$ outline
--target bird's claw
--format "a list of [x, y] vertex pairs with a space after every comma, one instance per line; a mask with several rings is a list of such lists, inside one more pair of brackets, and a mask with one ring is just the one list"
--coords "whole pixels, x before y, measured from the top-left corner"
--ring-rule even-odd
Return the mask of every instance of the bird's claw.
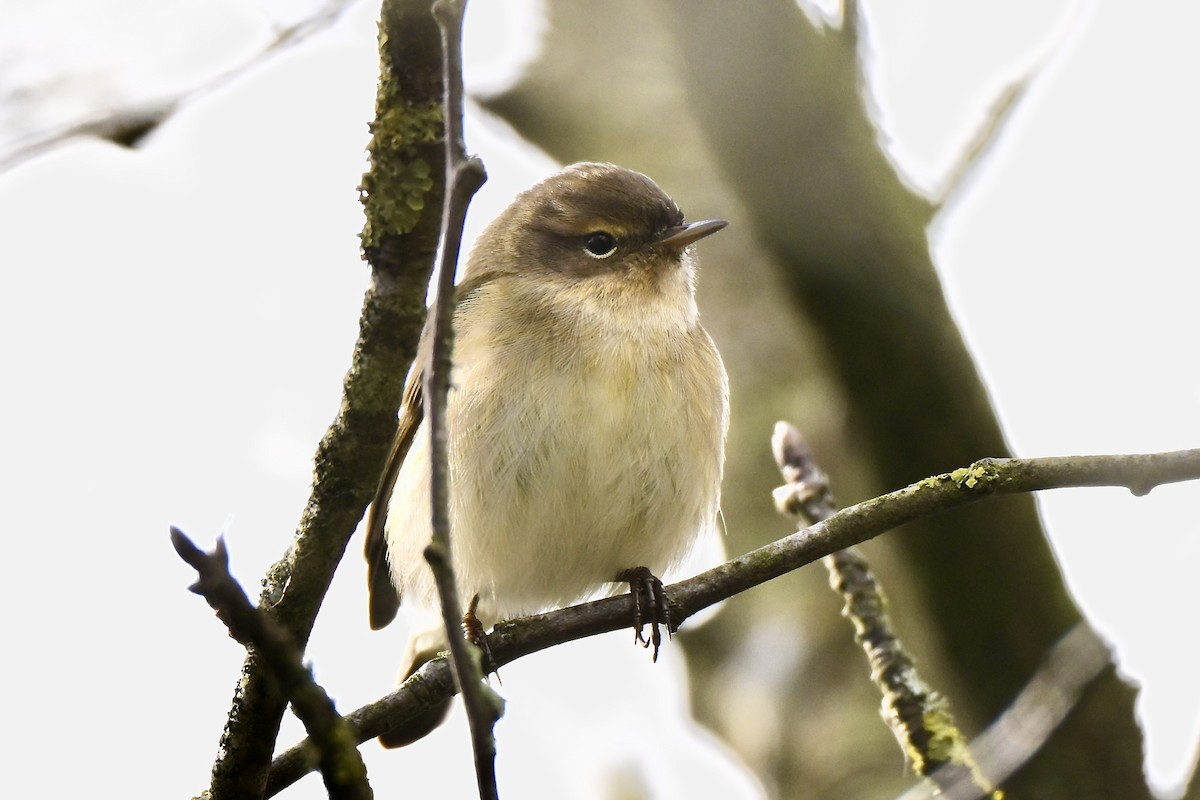
[[462, 617], [462, 628], [465, 638], [480, 649], [482, 656], [482, 670], [485, 677], [494, 674], [499, 682], [503, 685], [493, 656], [483, 624], [476, 615], [479, 602], [479, 595], [475, 594], [472, 598]]
[[[653, 646], [652, 661], [656, 662], [662, 640], [661, 626], [665, 625], [668, 637], [672, 637], [668, 601], [662, 582], [645, 567], [637, 567], [625, 570], [618, 574], [617, 580], [629, 583], [634, 605], [634, 622], [635, 642], [646, 648]], [[643, 637], [643, 628], [648, 621], [650, 628], [649, 638]]]

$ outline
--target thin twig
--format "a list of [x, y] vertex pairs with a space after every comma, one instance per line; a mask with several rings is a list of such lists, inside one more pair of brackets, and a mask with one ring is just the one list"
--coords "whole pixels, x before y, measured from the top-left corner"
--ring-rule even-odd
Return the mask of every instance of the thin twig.
[[368, 783], [366, 769], [349, 724], [337, 711], [331, 698], [314, 680], [311, 670], [303, 664], [301, 651], [288, 633], [252, 604], [228, 570], [228, 555], [223, 538], [218, 538], [215, 550], [211, 553], [202, 552], [179, 528], [171, 527], [171, 541], [178, 555], [198, 572], [198, 580], [188, 589], [203, 597], [216, 612], [235, 640], [258, 653], [290, 702], [296, 714], [307, 730], [315, 751], [315, 761], [330, 797], [339, 800], [370, 800], [374, 795]]
[[1016, 78], [1003, 87], [991, 104], [984, 118], [965, 145], [952, 166], [942, 178], [931, 200], [935, 213], [945, 207], [968, 182], [984, 159], [1000, 139], [1002, 132], [1009, 124], [1037, 78], [1041, 76], [1051, 58], [1064, 50], [1068, 39], [1080, 29], [1086, 4], [1077, 1], [1064, 15], [1041, 55]]
[[137, 147], [152, 133], [179, 110], [197, 99], [217, 90], [243, 75], [276, 53], [298, 44], [334, 24], [354, 0], [330, 0], [322, 8], [295, 23], [277, 29], [273, 38], [268, 44], [242, 62], [207, 78], [201, 83], [167, 97], [133, 101], [118, 109], [101, 113], [73, 122], [31, 132], [7, 143], [0, 142], [4, 149], [0, 154], [0, 172], [72, 139], [88, 137], [99, 139], [127, 148]]
[[1026, 96], [1034, 80], [1040, 74], [1042, 63], [1037, 63], [1023, 74], [1003, 87], [988, 109], [984, 118], [963, 147], [954, 163], [940, 180], [940, 186], [934, 189], [931, 200], [935, 213], [945, 207], [967, 183], [986, 156], [1000, 139], [1001, 134]]
[[450, 381], [453, 338], [454, 280], [461, 244], [463, 226], [469, 201], [487, 178], [480, 158], [467, 157], [463, 135], [463, 96], [461, 39], [466, 0], [437, 0], [432, 9], [441, 33], [444, 68], [445, 150], [446, 190], [441, 239], [441, 256], [436, 278], [436, 292], [432, 311], [432, 350], [424, 394], [431, 446], [430, 484], [432, 524], [432, 539], [424, 554], [434, 574], [442, 615], [458, 686], [461, 690], [469, 722], [480, 800], [494, 800], [499, 797], [495, 773], [495, 744], [493, 728], [503, 709], [495, 695], [484, 684], [479, 656], [462, 635], [463, 608], [457, 591], [452, 562], [448, 456], [447, 403]]
[[[1121, 486], [1141, 496], [1157, 485], [1200, 479], [1200, 448], [1154, 454], [1081, 456], [1023, 459], [986, 459], [955, 471], [934, 476], [889, 494], [843, 509], [824, 521], [745, 554], [687, 580], [665, 587], [671, 602], [670, 617], [676, 629], [687, 618], [705, 608], [840, 550], [856, 545], [906, 523], [996, 495], [1018, 494], [1055, 488]], [[496, 625], [489, 637], [489, 646], [497, 667], [552, 646], [608, 632], [627, 629], [634, 603], [627, 593]], [[456, 691], [449, 666], [443, 659], [433, 659], [393, 693], [347, 715], [359, 742], [370, 740]], [[280, 755], [272, 765], [268, 797], [294, 782], [313, 769], [307, 742], [302, 742]]]
[[[855, 546], [836, 551], [823, 559], [833, 588], [845, 599], [843, 613], [854, 626], [855, 640], [865, 652], [871, 669], [871, 679], [880, 691], [883, 717], [893, 732], [915, 774], [934, 780], [941, 789], [966, 787], [980, 795], [1000, 796], [980, 771], [952, 715], [948, 701], [921, 678], [914, 660], [897, 637], [887, 611], [887, 599], [864, 554]], [[797, 428], [779, 421], [772, 437], [772, 449], [786, 484], [773, 493], [781, 513], [798, 517], [811, 524], [827, 519], [836, 512], [828, 477], [819, 467]]]

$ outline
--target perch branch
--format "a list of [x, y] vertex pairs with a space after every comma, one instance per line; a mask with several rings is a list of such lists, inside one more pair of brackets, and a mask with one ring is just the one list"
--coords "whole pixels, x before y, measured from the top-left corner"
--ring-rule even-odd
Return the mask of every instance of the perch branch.
[[[745, 554], [687, 580], [666, 587], [671, 602], [670, 617], [676, 627], [699, 610], [845, 548], [857, 545], [905, 523], [993, 496], [1072, 487], [1120, 486], [1142, 496], [1158, 485], [1200, 479], [1200, 448], [1154, 454], [1078, 456], [1024, 459], [984, 459], [969, 466], [922, 480], [902, 489], [838, 511], [824, 521]], [[634, 607], [630, 595], [621, 595], [499, 624], [489, 636], [489, 647], [498, 667], [535, 652], [570, 641], [626, 628]], [[359, 741], [367, 741], [455, 692], [451, 671], [444, 659], [432, 660], [391, 694], [347, 715]], [[273, 795], [314, 769], [308, 742], [302, 742], [280, 755], [272, 765], [267, 796]]]

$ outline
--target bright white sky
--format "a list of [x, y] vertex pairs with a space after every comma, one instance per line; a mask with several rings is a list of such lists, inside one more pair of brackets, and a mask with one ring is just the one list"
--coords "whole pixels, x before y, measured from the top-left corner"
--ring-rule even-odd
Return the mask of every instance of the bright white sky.
[[[198, 599], [182, 590], [192, 578], [168, 546], [167, 525], [178, 524], [206, 546], [224, 528], [237, 574], [250, 590], [285, 547], [307, 493], [312, 450], [336, 409], [367, 275], [355, 249], [362, 218], [355, 191], [373, 102], [375, 7], [364, 2], [326, 33], [188, 106], [138, 152], [78, 141], [0, 175], [0, 261], [9, 280], [0, 300], [7, 432], [2, 480], [9, 531], [9, 577], [0, 587], [9, 622], [3, 677], [11, 696], [4, 750], [23, 753], [25, 774], [54, 776], [61, 795], [84, 794], [154, 737], [155, 767], [120, 770], [132, 796], [188, 796], [203, 787], [242, 655]], [[1200, 122], [1194, 106], [1200, 5], [1114, 2], [909, 0], [866, 3], [876, 48], [871, 75], [895, 156], [918, 185], [934, 186], [1000, 88], [1041, 58], [1045, 68], [992, 158], [932, 234], [953, 307], [976, 353], [1017, 454], [1039, 455], [1176, 449], [1200, 444], [1196, 221], [1200, 216]], [[499, 768], [508, 795], [590, 798], [588, 786], [613, 785], [615, 770], [661, 797], [753, 797], [754, 785], [727, 754], [685, 724], [683, 657], [671, 647], [655, 669], [603, 637], [506, 668]], [[1200, 557], [1199, 486], [1163, 487], [1138, 500], [1116, 490], [1064, 491], [1042, 497], [1042, 507], [1072, 588], [1096, 624], [1116, 645], [1124, 671], [1141, 683], [1153, 783], [1168, 792], [1184, 778], [1200, 738], [1199, 644], [1193, 635]], [[54, 94], [53, 115], [187, 84], [246, 58], [269, 38], [262, 10], [241, 0], [7, 0], [0, 14], [0, 133], [19, 124], [14, 83]], [[366, 630], [362, 564], [355, 539], [315, 631], [308, 653], [344, 711], [373, 699], [392, 683], [404, 635]], [[453, 797], [473, 792], [464, 731], [451, 725], [419, 748], [388, 754], [365, 748], [378, 795], [413, 796], [436, 785]], [[535, 38], [525, 2], [472, 5], [467, 46], [470, 85], [492, 85]], [[552, 165], [476, 115], [466, 123], [469, 146], [483, 155], [492, 178], [474, 206], [469, 234]], [[630, 709], [589, 689], [603, 684], [639, 686], [634, 700], [665, 725], [667, 736], [624, 735], [614, 751], [610, 724], [625, 727]], [[551, 714], [571, 719], [572, 742], [531, 722]], [[601, 740], [610, 751], [603, 764], [579, 766]], [[290, 797], [324, 796], [311, 776]], [[63, 69], [88, 78], [57, 86], [51, 79]], [[292, 723], [280, 742], [300, 738]]]

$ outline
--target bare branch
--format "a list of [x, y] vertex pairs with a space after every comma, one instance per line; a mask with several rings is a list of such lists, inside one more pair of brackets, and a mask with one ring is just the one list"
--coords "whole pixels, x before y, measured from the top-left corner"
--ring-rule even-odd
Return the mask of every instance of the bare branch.
[[1067, 40], [1079, 27], [1083, 18], [1084, 4], [1078, 3], [1066, 13], [1042, 54], [1020, 75], [1001, 90], [989, 108], [983, 121], [969, 139], [953, 165], [941, 181], [941, 186], [934, 191], [931, 201], [935, 213], [945, 207], [969, 180], [1000, 138], [1002, 132], [1012, 119], [1036, 79], [1041, 75], [1051, 58], [1063, 49]]
[[[1036, 753], [1075, 706], [1087, 685], [1111, 665], [1109, 648], [1086, 623], [1080, 623], [1055, 644], [1034, 676], [1004, 713], [970, 745], [981, 771], [994, 783], [1001, 784]], [[935, 797], [947, 797], [953, 800], [976, 800], [984, 795], [970, 784], [944, 781], [935, 775], [934, 780], [945, 792], [939, 795], [929, 784], [920, 784], [902, 795], [900, 800], [931, 800]]]
[[[1157, 485], [1200, 479], [1200, 449], [1140, 455], [1114, 455], [1019, 459], [986, 459], [955, 471], [936, 475], [892, 493], [843, 509], [821, 522], [745, 554], [687, 580], [665, 587], [671, 602], [670, 615], [674, 628], [702, 609], [840, 550], [856, 545], [906, 523], [993, 496], [1069, 487], [1122, 486], [1141, 496]], [[625, 594], [495, 625], [488, 642], [497, 667], [558, 644], [626, 628], [634, 607], [631, 595]], [[451, 669], [444, 659], [433, 659], [389, 696], [359, 709], [347, 716], [359, 742], [369, 740], [455, 692]], [[284, 752], [272, 765], [268, 794], [275, 794], [313, 769], [307, 740]]]
[[[453, 668], [445, 656], [441, 656], [426, 663], [391, 693], [346, 715], [346, 719], [358, 742], [366, 742], [388, 731], [423, 712], [440, 705], [457, 691]], [[317, 753], [310, 740], [305, 739], [282, 753], [273, 761], [263, 797], [273, 797], [317, 768]]]
[[[952, 715], [948, 700], [929, 686], [920, 676], [915, 661], [897, 637], [889, 617], [885, 595], [860, 548], [848, 547], [822, 559], [829, 573], [831, 586], [844, 598], [843, 614], [855, 627], [855, 640], [867, 655], [871, 678], [881, 693], [883, 716], [904, 751], [907, 760], [916, 774], [932, 779], [942, 790], [962, 786], [984, 796], [1000, 797], [980, 771]], [[777, 422], [771, 444], [778, 465], [787, 484], [774, 492], [780, 512], [807, 520], [809, 524], [827, 519], [836, 512], [827, 475], [820, 469], [798, 430], [786, 422]]]
[[935, 213], [945, 207], [967, 182], [999, 139], [1001, 133], [1026, 95], [1035, 78], [1040, 74], [1043, 64], [1039, 62], [1030, 68], [1022, 75], [1004, 87], [989, 108], [984, 119], [973, 133], [954, 163], [940, 182], [941, 186], [934, 190], [931, 200]]
[[432, 310], [432, 353], [425, 379], [425, 412], [431, 443], [430, 485], [432, 524], [432, 539], [424, 554], [433, 572], [457, 683], [462, 693], [470, 728], [480, 800], [495, 800], [498, 796], [495, 768], [494, 725], [504, 707], [484, 684], [479, 655], [462, 635], [463, 612], [451, 561], [447, 410], [453, 340], [454, 282], [468, 203], [487, 178], [481, 159], [466, 156], [463, 134], [463, 98], [461, 42], [466, 0], [437, 0], [432, 9], [441, 34], [444, 68], [445, 160], [446, 190], [435, 298]]
[[228, 571], [228, 556], [223, 538], [219, 538], [213, 553], [202, 552], [179, 528], [171, 527], [171, 538], [173, 546], [182, 559], [197, 571], [199, 578], [189, 589], [204, 598], [215, 611], [234, 639], [257, 652], [291, 703], [296, 715], [304, 725], [313, 744], [315, 765], [320, 771], [330, 797], [339, 800], [370, 800], [373, 796], [367, 778], [366, 769], [347, 721], [339, 714], [327, 693], [315, 682], [311, 670], [302, 663], [302, 653], [288, 633], [250, 603], [245, 593]]
[[279, 28], [274, 37], [264, 48], [244, 61], [209, 78], [202, 83], [169, 97], [132, 102], [124, 107], [70, 123], [32, 132], [8, 143], [8, 152], [0, 151], [0, 172], [75, 138], [97, 138], [126, 148], [134, 148], [185, 105], [228, 84], [276, 53], [302, 42], [335, 23], [354, 0], [329, 0], [323, 8], [296, 23]]

